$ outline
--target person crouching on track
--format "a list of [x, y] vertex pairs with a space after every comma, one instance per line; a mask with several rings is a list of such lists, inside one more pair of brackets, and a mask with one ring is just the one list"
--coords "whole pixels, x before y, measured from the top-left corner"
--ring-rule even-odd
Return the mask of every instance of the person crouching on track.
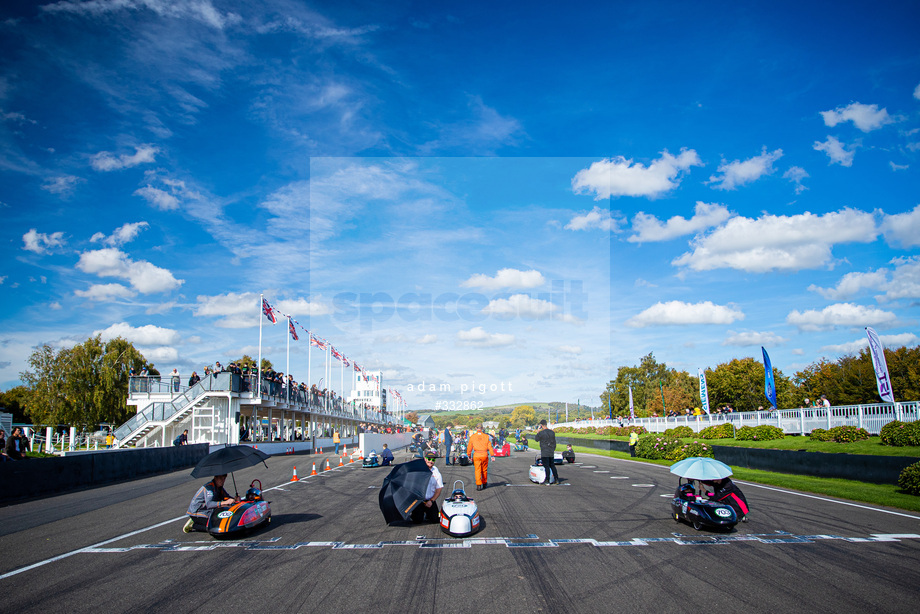
[[239, 502], [238, 498], [231, 497], [223, 487], [228, 474], [215, 475], [212, 480], [200, 488], [193, 497], [187, 512], [189, 519], [183, 528], [184, 533], [189, 533], [193, 531], [206, 531], [211, 514], [218, 509], [231, 506]]
[[439, 471], [435, 465], [435, 460], [438, 454], [433, 450], [429, 450], [425, 455], [425, 462], [432, 474], [427, 486], [425, 501], [418, 505], [412, 510], [411, 517], [412, 522], [416, 523], [420, 523], [424, 520], [434, 523], [439, 522], [439, 517], [440, 513], [438, 508], [437, 501], [443, 489], [443, 480]]
[[476, 433], [470, 436], [467, 448], [467, 454], [473, 461], [475, 469], [475, 479], [477, 486], [476, 490], [482, 490], [487, 487], [488, 469], [489, 460], [492, 450], [489, 438], [483, 431], [483, 424], [478, 424]]

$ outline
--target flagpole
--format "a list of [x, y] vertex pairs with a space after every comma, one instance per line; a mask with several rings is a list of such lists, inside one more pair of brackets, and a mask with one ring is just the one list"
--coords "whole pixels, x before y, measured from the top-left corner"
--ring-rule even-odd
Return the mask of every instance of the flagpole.
[[313, 335], [311, 331], [306, 331], [308, 334], [308, 384], [312, 389], [313, 382], [312, 377], [312, 345]]
[[287, 332], [286, 369], [286, 374], [288, 379], [285, 380], [285, 383], [287, 391], [287, 399], [286, 401], [289, 406], [290, 402], [290, 381], [291, 383], [290, 374], [290, 345], [291, 335], [290, 333], [292, 329], [291, 316], [287, 316], [289, 323], [289, 329]]
[[259, 345], [258, 362], [256, 366], [258, 375], [257, 380], [257, 390], [261, 400], [261, 372], [262, 350], [262, 325], [264, 305], [264, 294], [260, 294], [259, 311]]

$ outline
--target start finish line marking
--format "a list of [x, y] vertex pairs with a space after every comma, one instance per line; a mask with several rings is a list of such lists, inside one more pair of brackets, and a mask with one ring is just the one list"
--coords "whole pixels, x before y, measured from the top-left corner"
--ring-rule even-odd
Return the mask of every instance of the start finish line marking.
[[600, 548], [609, 547], [647, 546], [652, 544], [665, 543], [687, 546], [711, 546], [745, 542], [753, 542], [770, 545], [815, 543], [821, 541], [841, 541], [851, 543], [874, 543], [897, 542], [909, 539], [920, 539], [920, 534], [871, 534], [865, 537], [847, 537], [836, 535], [798, 535], [782, 532], [771, 534], [730, 535], [698, 535], [690, 536], [674, 533], [673, 537], [651, 538], [635, 538], [623, 541], [605, 541], [581, 538], [540, 540], [537, 534], [514, 538], [496, 537], [475, 537], [460, 539], [419, 537], [414, 540], [384, 541], [374, 543], [354, 544], [338, 541], [299, 542], [291, 545], [277, 544], [280, 538], [252, 541], [208, 541], [186, 542], [167, 540], [158, 543], [123, 547], [94, 547], [83, 549], [82, 553], [104, 554], [123, 553], [138, 550], [154, 550], [162, 552], [195, 552], [212, 551], [224, 548], [237, 548], [249, 551], [291, 551], [303, 548], [322, 548], [335, 550], [380, 549], [391, 546], [408, 546], [427, 549], [434, 548], [467, 549], [477, 546], [499, 545], [509, 548], [554, 548], [565, 545], [582, 544]]

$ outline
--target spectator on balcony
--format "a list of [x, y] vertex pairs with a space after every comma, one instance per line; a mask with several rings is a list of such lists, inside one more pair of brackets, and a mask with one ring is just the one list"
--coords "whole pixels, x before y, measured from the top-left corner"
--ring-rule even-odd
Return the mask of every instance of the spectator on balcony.
[[191, 387], [193, 386], [200, 381], [200, 377], [198, 376], [196, 371], [193, 371], [188, 381], [188, 386]]
[[179, 392], [180, 386], [180, 376], [176, 368], [174, 368], [170, 375], [171, 377], [171, 381], [173, 392]]
[[216, 376], [216, 374], [224, 371], [224, 368], [219, 361], [215, 361], [215, 367], [214, 372]]

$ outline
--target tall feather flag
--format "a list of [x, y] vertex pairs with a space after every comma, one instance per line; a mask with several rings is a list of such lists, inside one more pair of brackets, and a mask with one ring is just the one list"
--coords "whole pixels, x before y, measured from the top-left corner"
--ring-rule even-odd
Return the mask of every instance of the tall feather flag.
[[710, 409], [708, 397], [708, 390], [706, 382], [705, 373], [703, 369], [699, 367], [698, 372], [700, 391], [701, 406], [707, 415], [710, 413]]
[[868, 339], [870, 352], [877, 381], [877, 386], [880, 397], [885, 401], [890, 403], [894, 403], [894, 396], [886, 360], [884, 354], [884, 348], [876, 332], [870, 327], [866, 327], [866, 331]]
[[635, 419], [635, 415], [633, 397], [632, 392], [631, 385], [629, 385], [629, 405], [630, 415], [632, 419]]
[[764, 347], [762, 346], [765, 374], [765, 395], [770, 402], [773, 409], [777, 408], [775, 383], [772, 365], [768, 354]]
[[273, 309], [267, 301], [263, 297], [262, 302], [262, 308], [263, 312], [272, 323], [276, 323], [276, 318]]

